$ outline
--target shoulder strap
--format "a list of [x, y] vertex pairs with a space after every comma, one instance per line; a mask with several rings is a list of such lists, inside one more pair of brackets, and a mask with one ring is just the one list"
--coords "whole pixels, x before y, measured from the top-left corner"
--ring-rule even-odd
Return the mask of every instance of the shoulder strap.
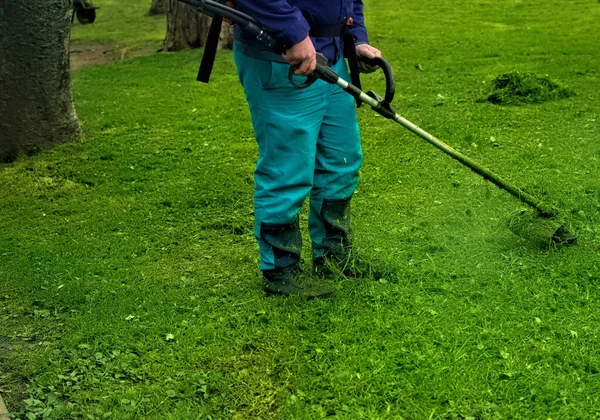
[[208, 83], [214, 63], [218, 46], [220, 35], [223, 18], [221, 16], [215, 15], [212, 20], [209, 30], [201, 63], [197, 77], [197, 81]]

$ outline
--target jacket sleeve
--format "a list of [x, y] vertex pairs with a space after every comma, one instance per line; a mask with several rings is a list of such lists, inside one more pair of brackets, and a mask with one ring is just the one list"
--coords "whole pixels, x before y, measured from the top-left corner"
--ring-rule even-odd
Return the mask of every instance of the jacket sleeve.
[[291, 5], [286, 0], [237, 0], [238, 7], [245, 12], [257, 20], [258, 23], [275, 36], [282, 43], [285, 48], [288, 48], [303, 40], [308, 35], [310, 27], [308, 23], [298, 8]]
[[350, 26], [350, 30], [354, 36], [356, 45], [361, 44], [368, 44], [369, 42], [364, 20], [363, 5], [363, 0], [353, 0], [353, 12], [352, 16], [353, 22]]

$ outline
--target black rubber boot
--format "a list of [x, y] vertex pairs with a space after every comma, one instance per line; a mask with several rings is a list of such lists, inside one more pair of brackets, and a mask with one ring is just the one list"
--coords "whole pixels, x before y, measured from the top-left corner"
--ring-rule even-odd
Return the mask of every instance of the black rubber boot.
[[279, 270], [299, 262], [302, 248], [302, 237], [299, 227], [298, 216], [294, 221], [282, 224], [265, 223], [261, 223], [260, 228], [260, 235], [262, 240], [273, 248], [275, 270]]
[[296, 295], [311, 298], [322, 298], [333, 297], [335, 293], [334, 289], [327, 282], [316, 281], [308, 274], [303, 272], [300, 266], [300, 259], [302, 244], [302, 238], [298, 223], [298, 218], [293, 222], [282, 224], [276, 224], [262, 223], [260, 229], [261, 238], [273, 248], [275, 269], [263, 271], [263, 289], [268, 293], [282, 295]]
[[321, 216], [325, 226], [325, 237], [323, 244], [325, 249], [324, 256], [313, 259], [313, 270], [316, 275], [323, 278], [333, 276], [337, 271], [347, 277], [362, 277], [379, 279], [383, 277], [383, 273], [379, 270], [374, 269], [371, 264], [360, 258], [352, 247], [350, 223], [350, 204], [351, 196], [345, 199], [335, 200], [323, 200], [321, 212]]
[[330, 258], [345, 259], [351, 246], [350, 215], [350, 204], [351, 196], [345, 199], [333, 200], [324, 199], [322, 204], [321, 213], [321, 217], [324, 223], [325, 231], [325, 237], [323, 241], [323, 246], [325, 249], [325, 255]]
[[335, 291], [334, 286], [323, 280], [316, 280], [302, 270], [297, 262], [296, 264], [279, 270], [267, 270], [263, 271], [263, 288], [267, 293], [287, 296], [294, 295], [309, 298], [330, 298], [335, 297]]

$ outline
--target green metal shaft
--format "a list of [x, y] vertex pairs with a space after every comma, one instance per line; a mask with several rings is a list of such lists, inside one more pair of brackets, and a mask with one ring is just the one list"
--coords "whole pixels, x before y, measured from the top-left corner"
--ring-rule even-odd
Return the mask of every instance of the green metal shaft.
[[[449, 155], [475, 172], [523, 202], [536, 209], [541, 217], [550, 218], [556, 216], [556, 211], [553, 209], [544, 205], [529, 194], [523, 191], [504, 180], [489, 170], [435, 137], [395, 112], [394, 115], [389, 117], [399, 124], [445, 153]], [[335, 83], [343, 89], [359, 99], [363, 102], [371, 106], [374, 110], [379, 112], [382, 106], [381, 102], [361, 91], [346, 81], [338, 77]]]
[[496, 185], [514, 196], [521, 201], [533, 207], [539, 212], [540, 216], [549, 218], [554, 216], [555, 212], [538, 201], [532, 196], [528, 194], [511, 184], [481, 165], [425, 131], [396, 113], [394, 119], [396, 122], [442, 151], [468, 167], [475, 172]]

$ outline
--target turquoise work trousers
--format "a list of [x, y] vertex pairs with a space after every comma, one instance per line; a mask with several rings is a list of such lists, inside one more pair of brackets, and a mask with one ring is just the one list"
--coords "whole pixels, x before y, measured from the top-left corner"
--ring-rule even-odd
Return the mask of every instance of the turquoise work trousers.
[[[258, 144], [259, 156], [254, 173], [255, 185], [254, 203], [255, 217], [255, 231], [260, 251], [260, 270], [271, 270], [280, 267], [276, 262], [272, 243], [267, 242], [261, 235], [261, 225], [295, 224], [306, 197], [310, 197], [309, 229], [313, 258], [319, 257], [326, 251], [323, 244], [326, 234], [321, 210], [324, 200], [350, 199], [358, 184], [359, 171], [362, 161], [362, 153], [354, 99], [337, 86], [319, 80], [305, 89], [295, 89], [288, 80], [289, 65], [255, 58], [244, 53], [234, 44], [234, 57], [250, 110], [255, 136]], [[343, 78], [349, 80], [349, 74], [344, 60], [340, 60], [331, 68]], [[298, 77], [297, 83], [303, 81], [304, 77]]]

